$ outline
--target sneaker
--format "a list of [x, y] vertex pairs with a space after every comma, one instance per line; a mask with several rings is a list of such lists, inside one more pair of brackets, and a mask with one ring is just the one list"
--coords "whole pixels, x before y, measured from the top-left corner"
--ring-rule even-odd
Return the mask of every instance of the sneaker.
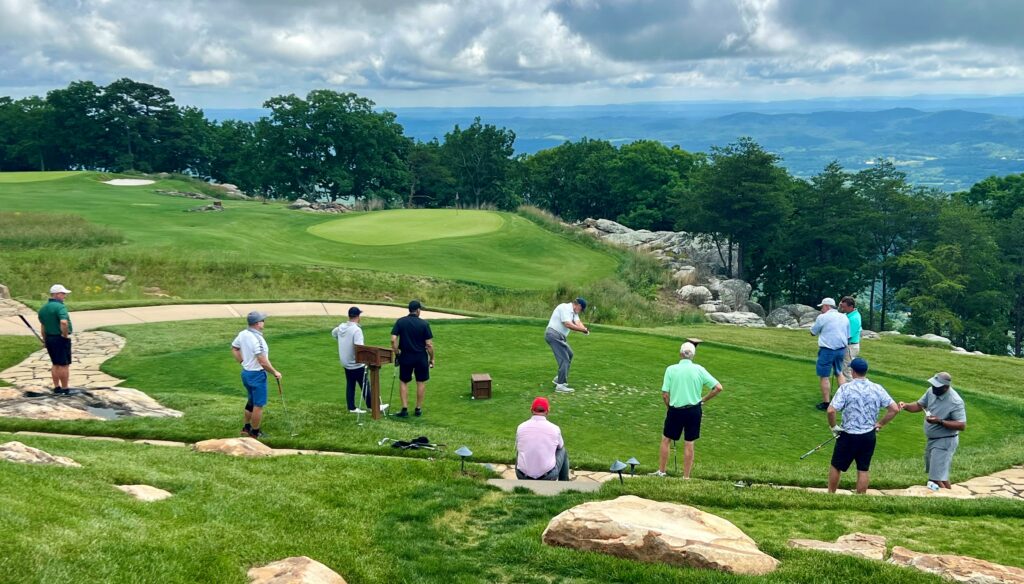
[[570, 387], [566, 384], [556, 384], [555, 389], [556, 392], [565, 393], [573, 393], [574, 389]]
[[359, 407], [349, 410], [349, 413], [354, 414], [364, 414], [367, 412]]
[[415, 408], [414, 412], [414, 416], [418, 417], [422, 416], [422, 412], [421, 408]]
[[667, 473], [660, 470], [657, 470], [649, 474], [649, 476], [662, 477], [667, 477]]
[[395, 417], [401, 418], [405, 418], [409, 417], [409, 414], [407, 408], [403, 408], [399, 413], [395, 414]]
[[816, 409], [823, 411], [827, 410], [829, 406], [830, 402], [820, 402], [820, 403], [816, 405]]
[[66, 388], [54, 388], [53, 393], [56, 395], [70, 395], [70, 389]]
[[251, 429], [248, 434], [251, 437], [258, 440], [264, 438], [266, 438], [266, 434], [258, 429]]
[[245, 436], [249, 436], [251, 431], [251, 425], [249, 424], [245, 424], [242, 429], [240, 435]]
[[926, 485], [929, 490], [933, 491], [937, 491], [941, 488], [940, 487], [936, 482], [932, 481], [929, 480]]

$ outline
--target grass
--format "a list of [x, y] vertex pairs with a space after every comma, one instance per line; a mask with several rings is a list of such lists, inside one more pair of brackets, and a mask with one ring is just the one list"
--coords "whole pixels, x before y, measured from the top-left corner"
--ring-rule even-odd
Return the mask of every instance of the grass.
[[[192, 453], [183, 449], [18, 436], [25, 443], [78, 461], [84, 466], [71, 469], [0, 463], [0, 495], [6, 503], [0, 518], [0, 574], [5, 582], [79, 582], [244, 583], [247, 568], [290, 556], [308, 555], [355, 583], [411, 582], [436, 583], [517, 582], [526, 584], [632, 582], [819, 583], [823, 582], [940, 583], [938, 577], [880, 562], [790, 549], [785, 541], [793, 536], [829, 540], [853, 530], [866, 530], [918, 551], [967, 554], [998, 563], [1021, 566], [1018, 534], [1024, 526], [1024, 513], [1018, 503], [1001, 500], [962, 501], [824, 496], [763, 488], [739, 489], [720, 483], [643, 478], [605, 485], [599, 493], [539, 497], [522, 493], [505, 494], [488, 488], [474, 475], [461, 476], [455, 462], [305, 456], [250, 460]], [[781, 562], [778, 571], [759, 578], [649, 564], [543, 545], [539, 536], [551, 517], [576, 504], [628, 494], [691, 505], [732, 521]], [[156, 503], [140, 503], [112, 488], [114, 484], [145, 483], [172, 491], [175, 497]]]
[[[325, 240], [308, 231], [321, 223], [333, 224], [336, 218], [286, 209], [282, 204], [266, 204], [253, 201], [224, 201], [224, 213], [184, 213], [195, 201], [156, 194], [157, 189], [191, 190], [194, 184], [172, 179], [162, 180], [145, 187], [119, 187], [103, 184], [99, 179], [107, 177], [92, 173], [77, 173], [59, 180], [28, 182], [0, 181], [0, 206], [7, 211], [72, 213], [125, 234], [125, 248], [107, 252], [103, 260], [116, 263], [122, 257], [135, 258], [135, 262], [172, 265], [182, 257], [198, 263], [228, 262], [238, 266], [300, 266], [304, 268], [346, 268], [467, 282], [508, 289], [531, 290], [548, 289], [569, 278], [578, 286], [613, 275], [619, 262], [615, 253], [589, 248], [514, 214], [486, 215], [502, 219], [500, 229], [469, 238], [455, 237], [419, 241], [414, 245], [357, 245]], [[0, 261], [0, 277], [15, 272], [6, 283], [17, 291], [31, 289], [13, 267], [37, 259], [37, 255], [12, 253]], [[65, 265], [46, 266], [41, 278], [65, 277], [72, 290], [79, 271], [68, 269], [85, 259], [70, 253]], [[430, 221], [453, 211], [409, 211], [402, 214], [400, 231], [418, 216]], [[171, 280], [147, 283], [167, 289], [187, 289], [188, 273], [180, 273]], [[383, 220], [354, 214], [341, 221], [378, 222]], [[217, 291], [224, 297], [234, 288], [229, 280]]]
[[[0, 372], [8, 368], [19, 363], [30, 353], [40, 348], [40, 342], [34, 337], [22, 337], [4, 336], [0, 338]], [[4, 381], [0, 379], [0, 386], [10, 385]]]
[[[604, 470], [612, 460], [636, 456], [648, 471], [654, 469], [663, 416], [659, 387], [664, 367], [674, 362], [679, 338], [598, 328], [591, 336], [570, 339], [577, 355], [570, 378], [578, 392], [569, 396], [551, 392], [554, 361], [541, 338], [544, 320], [509, 319], [432, 323], [439, 357], [428, 388], [425, 417], [408, 421], [386, 420], [359, 427], [344, 409], [342, 378], [330, 329], [336, 322], [325, 317], [268, 320], [267, 334], [274, 364], [285, 373], [284, 386], [299, 438], [288, 438], [275, 395], [265, 425], [271, 445], [393, 454], [394, 450], [376, 445], [381, 437], [405, 439], [424, 434], [453, 448], [466, 443], [480, 460], [511, 462], [515, 427], [527, 417], [529, 404], [537, 394], [552, 398], [552, 420], [562, 427], [574, 466]], [[806, 361], [706, 343], [697, 358], [724, 384], [726, 391], [707, 407], [694, 476], [707, 478], [822, 486], [827, 468], [828, 451], [801, 462], [797, 457], [828, 436], [823, 415], [812, 407], [817, 400], [816, 382]], [[227, 348], [240, 325], [234, 321], [197, 321], [112, 328], [129, 339], [126, 349], [103, 369], [186, 414], [183, 419], [131, 419], [114, 422], [50, 422], [0, 419], [0, 429], [28, 429], [174, 439], [191, 441], [238, 432], [241, 400], [237, 369]], [[963, 435], [952, 478], [956, 481], [997, 471], [1024, 460], [1024, 414], [1019, 400], [965, 386], [961, 392], [967, 402], [970, 427]], [[905, 413], [882, 433], [872, 470], [874, 487], [898, 487], [921, 482], [922, 419]], [[921, 393], [917, 384], [878, 372], [871, 377], [885, 386], [896, 400], [915, 401]], [[488, 371], [494, 379], [493, 400], [469, 400], [469, 374]], [[368, 344], [387, 345], [391, 322], [368, 321], [364, 327]], [[384, 400], [389, 400], [392, 370], [383, 370]]]
[[123, 236], [115, 230], [89, 223], [79, 216], [71, 215], [24, 212], [0, 212], [0, 250], [5, 251], [33, 249], [51, 249], [82, 248], [116, 244], [123, 241]]
[[11, 184], [18, 183], [41, 182], [51, 181], [84, 174], [78, 171], [45, 171], [41, 172], [0, 172], [0, 183], [6, 183]]
[[488, 211], [467, 210], [456, 212], [444, 209], [420, 209], [416, 210], [394, 210], [348, 216], [317, 224], [309, 228], [309, 232], [319, 237], [343, 243], [370, 246], [403, 245], [438, 239], [477, 236], [500, 230], [505, 223], [501, 214]]

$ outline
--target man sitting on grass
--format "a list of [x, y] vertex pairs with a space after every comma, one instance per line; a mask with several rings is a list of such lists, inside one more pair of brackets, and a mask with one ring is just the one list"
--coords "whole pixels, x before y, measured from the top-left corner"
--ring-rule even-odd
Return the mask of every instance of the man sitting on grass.
[[546, 419], [550, 409], [548, 400], [543, 397], [537, 397], [531, 407], [532, 417], [518, 426], [516, 436], [517, 461], [516, 466], [516, 477], [521, 480], [530, 480], [569, 481], [569, 463], [559, 427]]

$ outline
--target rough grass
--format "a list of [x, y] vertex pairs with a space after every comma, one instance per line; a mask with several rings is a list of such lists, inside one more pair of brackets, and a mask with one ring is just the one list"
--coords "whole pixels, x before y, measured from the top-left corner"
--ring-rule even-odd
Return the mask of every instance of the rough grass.
[[[180, 449], [18, 436], [29, 445], [78, 460], [84, 467], [68, 469], [0, 463], [0, 496], [6, 503], [0, 518], [0, 575], [5, 582], [245, 583], [247, 568], [290, 556], [309, 555], [354, 582], [476, 583], [480, 582], [573, 583], [639, 582], [818, 583], [824, 582], [941, 583], [938, 577], [880, 562], [788, 549], [786, 540], [795, 536], [829, 540], [855, 529], [887, 536], [889, 543], [925, 552], [967, 554], [998, 563], [1021, 566], [1018, 535], [1024, 520], [1019, 503], [999, 500], [960, 501], [824, 496], [762, 488], [737, 489], [722, 483], [640, 478], [606, 484], [599, 493], [539, 497], [524, 493], [505, 494], [486, 488], [478, 477], [459, 474], [457, 463], [303, 456], [250, 460], [199, 454]], [[622, 493], [692, 505], [728, 519], [755, 539], [761, 549], [782, 561], [776, 573], [758, 578], [643, 563], [541, 544], [541, 534], [548, 521], [559, 512], [585, 501], [614, 498]], [[140, 503], [112, 488], [114, 484], [146, 483], [171, 491], [175, 497], [158, 503]]]
[[[406, 439], [423, 434], [454, 449], [468, 444], [480, 460], [511, 462], [515, 426], [527, 417], [529, 404], [539, 394], [552, 399], [552, 419], [563, 428], [574, 467], [605, 469], [614, 459], [639, 458], [646, 473], [654, 469], [664, 413], [659, 391], [664, 367], [675, 362], [680, 338], [598, 328], [588, 337], [574, 335], [570, 340], [577, 354], [570, 379], [577, 392], [569, 396], [552, 392], [554, 361], [542, 339], [544, 320], [503, 320], [433, 323], [438, 360], [429, 385], [425, 417], [408, 421], [384, 420], [360, 427], [344, 409], [343, 380], [330, 330], [337, 322], [326, 318], [268, 320], [267, 335], [275, 365], [282, 370], [292, 421], [301, 436], [290, 439], [276, 396], [269, 407], [265, 426], [271, 445], [394, 454], [395, 450], [376, 445], [382, 437]], [[829, 436], [824, 416], [813, 407], [818, 400], [812, 365], [795, 359], [705, 343], [697, 358], [725, 385], [725, 392], [707, 406], [695, 473], [696, 477], [823, 486], [828, 462], [828, 450], [800, 462], [799, 456]], [[77, 432], [193, 441], [213, 436], [232, 435], [240, 426], [241, 388], [228, 345], [240, 327], [238, 322], [213, 320], [113, 328], [128, 338], [127, 348], [104, 369], [187, 415], [182, 419], [131, 419], [114, 422], [49, 422], [0, 419], [0, 428]], [[965, 387], [970, 422], [954, 466], [954, 481], [990, 473], [1024, 461], [1024, 413], [1018, 401]], [[873, 468], [873, 486], [894, 487], [922, 482], [922, 417], [904, 413], [881, 434]], [[879, 371], [871, 375], [898, 400], [915, 401], [922, 393], [917, 385]], [[495, 379], [492, 400], [469, 400], [469, 375], [487, 371]], [[367, 344], [388, 345], [390, 322], [365, 325]], [[391, 399], [393, 368], [382, 371], [384, 400], [396, 403], [397, 391]]]
[[5, 252], [32, 249], [61, 250], [69, 248], [84, 248], [121, 243], [124, 238], [117, 230], [89, 223], [81, 217], [73, 215], [26, 212], [0, 212], [0, 250]]

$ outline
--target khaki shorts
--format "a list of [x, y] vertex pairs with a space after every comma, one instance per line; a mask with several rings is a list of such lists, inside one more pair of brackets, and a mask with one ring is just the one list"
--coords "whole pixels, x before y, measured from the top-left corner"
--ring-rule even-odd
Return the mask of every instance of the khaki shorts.
[[849, 366], [853, 359], [856, 359], [859, 355], [860, 343], [852, 343], [847, 345], [843, 361], [842, 371], [847, 380], [852, 379], [852, 373]]

